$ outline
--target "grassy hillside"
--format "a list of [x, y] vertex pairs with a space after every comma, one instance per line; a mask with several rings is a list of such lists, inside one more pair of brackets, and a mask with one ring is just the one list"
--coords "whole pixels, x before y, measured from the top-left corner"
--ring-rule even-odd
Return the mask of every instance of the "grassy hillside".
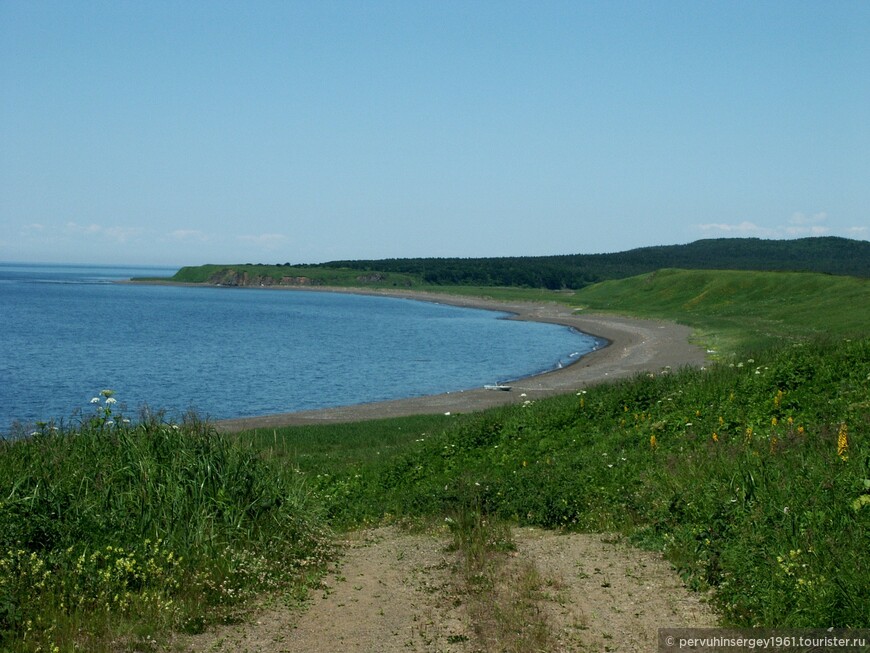
[[[714, 590], [714, 602], [728, 623], [743, 625], [814, 627], [870, 626], [870, 339], [822, 344], [812, 342], [770, 350], [756, 358], [671, 374], [652, 374], [570, 395], [458, 418], [451, 424], [420, 424], [406, 433], [404, 451], [394, 443], [391, 460], [373, 460], [369, 455], [340, 459], [331, 468], [326, 450], [312, 458], [292, 451], [308, 451], [294, 429], [269, 434], [283, 441], [291, 463], [307, 470], [333, 524], [357, 524], [397, 518], [466, 521], [476, 515], [551, 528], [624, 532], [640, 545], [663, 551], [693, 587]], [[380, 427], [372, 425], [371, 443], [379, 442]]]
[[647, 317], [670, 319], [695, 327], [698, 331], [699, 339], [718, 351], [727, 352], [761, 348], [777, 342], [798, 340], [818, 336], [861, 336], [867, 334], [870, 323], [870, 280], [808, 273], [724, 271], [662, 270], [628, 279], [603, 282], [577, 292], [572, 298], [572, 303], [587, 309], [622, 312]]

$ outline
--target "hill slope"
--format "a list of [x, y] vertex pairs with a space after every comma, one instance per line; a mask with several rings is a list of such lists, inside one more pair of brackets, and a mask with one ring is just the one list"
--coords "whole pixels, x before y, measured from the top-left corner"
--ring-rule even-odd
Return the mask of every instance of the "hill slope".
[[626, 279], [606, 281], [578, 291], [571, 299], [574, 304], [588, 309], [623, 312], [678, 321], [696, 328], [703, 336], [704, 341], [724, 350], [733, 351], [747, 347], [756, 348], [778, 341], [789, 341], [828, 334], [839, 336], [862, 336], [870, 323], [870, 280], [808, 273], [726, 270], [682, 270], [664, 269]]
[[831, 237], [790, 240], [764, 240], [749, 238], [700, 240], [689, 244], [640, 248], [617, 253], [526, 257], [474, 258], [417, 258], [335, 261], [319, 264], [297, 265], [211, 265], [183, 268], [174, 276], [174, 281], [251, 286], [288, 285], [292, 286], [327, 285], [378, 287], [417, 287], [429, 285], [449, 285], [547, 288], [553, 290], [582, 288], [600, 281], [625, 278], [666, 268], [779, 271], [805, 271], [870, 278], [870, 242]]
[[808, 271], [870, 278], [870, 242], [833, 237], [820, 237], [791, 240], [763, 240], [755, 238], [713, 239], [700, 240], [689, 244], [639, 248], [618, 253], [562, 255], [558, 256], [451, 259], [428, 258], [357, 261], [333, 261], [322, 266], [418, 275], [424, 283], [543, 287], [551, 289], [583, 287], [602, 280], [624, 278], [664, 268], [784, 271]]

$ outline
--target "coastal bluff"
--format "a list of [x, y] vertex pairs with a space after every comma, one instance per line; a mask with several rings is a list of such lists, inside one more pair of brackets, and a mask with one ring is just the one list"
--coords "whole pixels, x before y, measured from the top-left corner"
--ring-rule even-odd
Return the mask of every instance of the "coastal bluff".
[[[322, 286], [326, 285], [322, 279], [315, 278], [308, 276], [299, 276], [287, 275], [278, 277], [268, 274], [256, 274], [243, 270], [238, 270], [234, 268], [225, 268], [213, 274], [207, 279], [206, 283], [212, 285], [234, 287], [261, 287], [276, 286], [299, 287]], [[381, 273], [358, 274], [354, 279], [361, 284], [382, 282], [385, 276]]]

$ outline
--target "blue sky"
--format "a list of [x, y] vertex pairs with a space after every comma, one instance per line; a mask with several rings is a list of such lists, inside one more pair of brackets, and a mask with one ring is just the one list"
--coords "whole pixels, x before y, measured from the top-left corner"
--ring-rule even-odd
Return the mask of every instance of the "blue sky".
[[821, 234], [870, 239], [870, 3], [865, 1], [629, 2], [398, 1], [394, 2], [50, 1], [0, 0], [0, 260], [180, 265], [213, 262], [318, 262], [339, 259], [434, 256], [499, 256], [605, 252], [724, 236], [787, 238]]

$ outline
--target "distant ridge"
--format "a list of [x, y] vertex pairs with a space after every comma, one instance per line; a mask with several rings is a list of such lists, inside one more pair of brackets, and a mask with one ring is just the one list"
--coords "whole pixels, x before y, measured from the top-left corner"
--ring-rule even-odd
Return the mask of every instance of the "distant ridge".
[[813, 272], [870, 278], [870, 242], [837, 237], [811, 237], [791, 240], [768, 240], [756, 238], [703, 239], [688, 244], [637, 248], [618, 253], [561, 255], [528, 257], [466, 258], [419, 258], [343, 261], [332, 261], [316, 267], [338, 268], [418, 275], [424, 283], [450, 285], [519, 286], [542, 287], [551, 289], [578, 288], [604, 280], [624, 278], [665, 268]]
[[836, 237], [813, 237], [789, 240], [767, 240], [755, 238], [703, 239], [688, 244], [637, 248], [618, 253], [515, 257], [469, 258], [402, 258], [334, 261], [318, 264], [276, 264], [203, 265], [183, 268], [173, 277], [173, 281], [229, 286], [333, 286], [386, 288], [432, 286], [516, 287], [576, 290], [603, 281], [627, 278], [663, 269], [810, 272], [870, 279], [870, 242]]

